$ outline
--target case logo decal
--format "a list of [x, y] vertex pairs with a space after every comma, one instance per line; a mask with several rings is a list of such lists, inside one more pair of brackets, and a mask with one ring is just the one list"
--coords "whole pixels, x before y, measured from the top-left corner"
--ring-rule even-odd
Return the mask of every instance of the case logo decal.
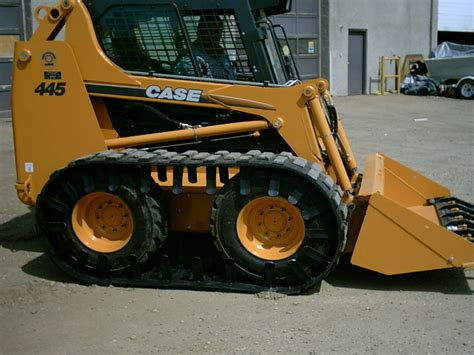
[[146, 90], [146, 96], [150, 98], [163, 99], [180, 101], [199, 102], [202, 94], [202, 90], [191, 89], [179, 88], [174, 89], [170, 87], [166, 87], [163, 89], [156, 85], [151, 85]]

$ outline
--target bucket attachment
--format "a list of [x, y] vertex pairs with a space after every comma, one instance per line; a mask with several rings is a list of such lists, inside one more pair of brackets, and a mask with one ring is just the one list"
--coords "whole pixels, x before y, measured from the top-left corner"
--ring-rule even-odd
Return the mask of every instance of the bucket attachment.
[[433, 181], [393, 160], [379, 153], [367, 157], [365, 162], [366, 166], [360, 190], [355, 200], [358, 204], [366, 207], [360, 229], [351, 260], [352, 264], [384, 274], [390, 275], [455, 267], [470, 268], [474, 267], [473, 220], [473, 206], [461, 200], [450, 197], [449, 190]]

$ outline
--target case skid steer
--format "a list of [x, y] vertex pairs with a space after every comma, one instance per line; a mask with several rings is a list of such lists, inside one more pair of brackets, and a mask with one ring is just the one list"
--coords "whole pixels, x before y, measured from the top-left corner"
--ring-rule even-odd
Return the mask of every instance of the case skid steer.
[[364, 174], [358, 172], [355, 158], [325, 80], [301, 81], [282, 28], [273, 25], [268, 16], [289, 12], [291, 0], [199, 1], [177, 0], [63, 0], [52, 6], [40, 6], [33, 12], [39, 25], [30, 40], [16, 43], [13, 71], [12, 108], [19, 199], [34, 208], [37, 230], [56, 265], [80, 282], [108, 285], [256, 292], [270, 289], [289, 294], [301, 293], [320, 283], [336, 265], [341, 253], [352, 253], [352, 264], [388, 275], [447, 268], [474, 267], [473, 206], [451, 196], [448, 189], [378, 152], [366, 158]]

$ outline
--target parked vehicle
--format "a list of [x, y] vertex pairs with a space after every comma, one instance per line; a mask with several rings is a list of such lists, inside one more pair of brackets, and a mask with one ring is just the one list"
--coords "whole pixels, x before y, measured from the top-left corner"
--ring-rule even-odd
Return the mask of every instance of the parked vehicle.
[[449, 42], [444, 42], [434, 49], [429, 58], [424, 61], [428, 69], [429, 76], [439, 84], [440, 91], [443, 92], [454, 90], [457, 96], [464, 99], [472, 99], [474, 96], [474, 46], [470, 45], [461, 45]]

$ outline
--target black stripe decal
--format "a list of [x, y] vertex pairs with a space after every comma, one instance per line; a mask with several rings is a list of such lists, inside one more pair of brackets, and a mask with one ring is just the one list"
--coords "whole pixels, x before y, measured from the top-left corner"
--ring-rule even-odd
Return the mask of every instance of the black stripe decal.
[[102, 94], [122, 96], [146, 97], [146, 89], [142, 88], [125, 87], [111, 86], [91, 84], [86, 84], [86, 88], [89, 93]]
[[[140, 88], [120, 86], [107, 85], [93, 84], [86, 84], [86, 89], [88, 93], [93, 94], [99, 94], [119, 96], [134, 97], [145, 98], [150, 99], [151, 97], [147, 96], [147, 88]], [[205, 103], [210, 102], [203, 97], [201, 95], [198, 102]], [[192, 102], [192, 100], [171, 100], [164, 98], [160, 100], [175, 101]], [[185, 89], [188, 91], [193, 89]]]

